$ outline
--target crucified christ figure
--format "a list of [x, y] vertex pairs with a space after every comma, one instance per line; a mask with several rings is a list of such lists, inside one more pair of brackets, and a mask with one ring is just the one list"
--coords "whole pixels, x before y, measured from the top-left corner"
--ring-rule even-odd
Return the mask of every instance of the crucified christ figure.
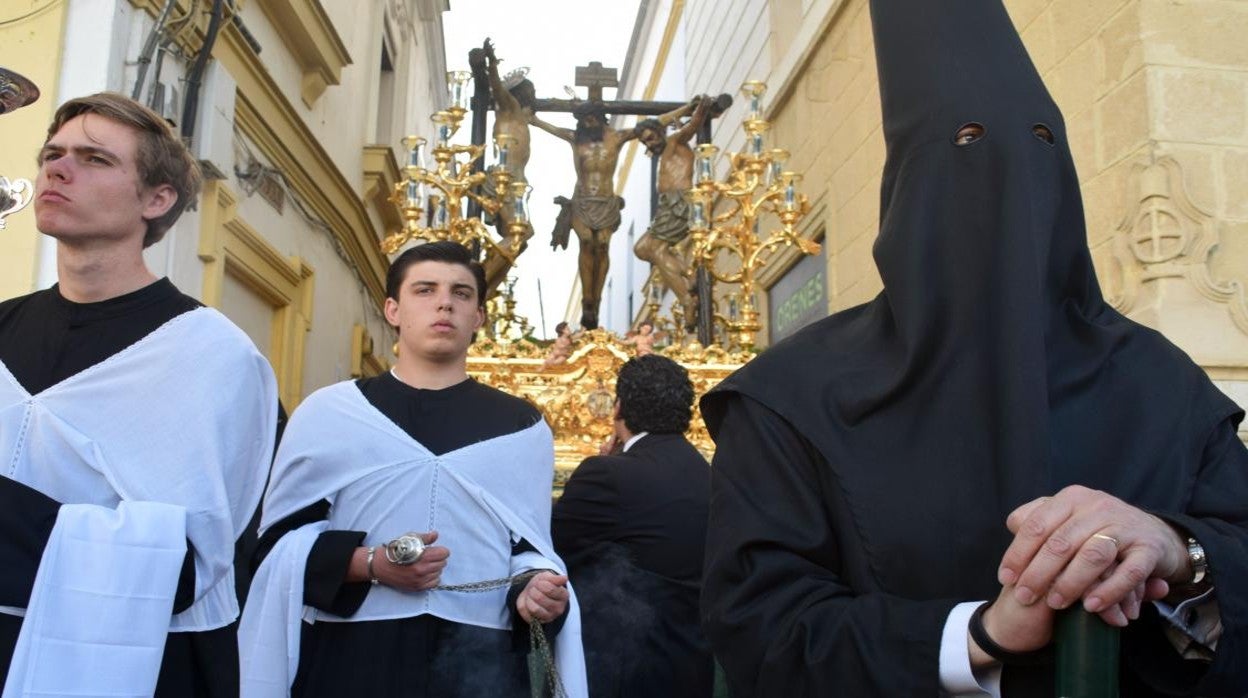
[[[598, 309], [609, 266], [609, 243], [611, 235], [620, 225], [623, 199], [616, 194], [614, 187], [614, 175], [623, 144], [639, 135], [634, 128], [614, 129], [607, 127], [603, 106], [597, 101], [588, 101], [577, 106], [573, 112], [577, 123], [575, 130], [554, 126], [535, 116], [531, 117], [531, 124], [571, 144], [577, 178], [572, 198], [558, 197], [554, 200], [562, 207], [552, 234], [552, 247], [566, 249], [572, 231], [576, 232], [580, 246], [578, 262], [582, 293], [582, 309], [581, 326], [586, 329], [598, 328]], [[665, 126], [691, 112], [692, 105], [687, 105], [657, 118]]]

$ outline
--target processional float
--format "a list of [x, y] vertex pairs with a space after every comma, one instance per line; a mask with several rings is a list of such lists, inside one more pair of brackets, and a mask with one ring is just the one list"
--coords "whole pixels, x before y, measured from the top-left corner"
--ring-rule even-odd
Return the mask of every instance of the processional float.
[[[700, 130], [691, 181], [685, 195], [688, 214], [686, 237], [673, 245], [687, 264], [686, 274], [696, 280], [697, 308], [671, 303], [669, 316], [660, 315], [665, 293], [657, 273], [649, 276], [645, 319], [665, 339], [651, 349], [684, 365], [699, 397], [753, 357], [759, 325], [756, 276], [780, 248], [795, 247], [803, 254], [817, 254], [820, 245], [800, 236], [795, 228], [809, 210], [808, 198], [798, 190], [800, 175], [785, 168], [788, 152], [766, 146], [762, 100], [767, 86], [754, 80], [740, 88], [748, 106], [744, 120], [745, 148], [722, 159], [710, 141], [709, 119]], [[533, 226], [528, 202], [533, 188], [511, 174], [511, 137], [495, 138], [491, 165], [485, 162], [485, 110], [498, 108], [481, 60], [473, 60], [474, 70], [448, 72], [449, 107], [433, 115], [432, 165], [425, 163], [427, 140], [418, 135], [407, 136], [404, 178], [395, 185], [391, 200], [401, 211], [402, 227], [388, 234], [381, 247], [393, 255], [407, 246], [435, 240], [454, 240], [473, 250], [485, 261], [504, 257], [506, 271], [512, 271]], [[611, 432], [615, 377], [621, 365], [636, 353], [652, 350], [603, 329], [581, 330], [565, 360], [549, 361], [550, 343], [533, 337], [531, 324], [515, 312], [514, 274], [501, 283], [491, 283], [487, 329], [469, 350], [468, 373], [478, 380], [528, 400], [542, 411], [554, 432], [556, 448], [556, 493], [582, 458], [595, 454]], [[601, 87], [614, 85], [614, 71], [593, 63], [578, 70], [578, 86], [589, 86], [589, 100], [533, 99], [533, 111], [657, 115], [680, 109], [685, 103], [603, 101]], [[688, 439], [709, 457], [714, 447], [696, 406]], [[470, 110], [474, 114], [472, 144], [456, 145], [451, 141]], [[481, 218], [511, 211], [506, 225], [492, 231]], [[733, 100], [721, 94], [712, 113], [718, 116]], [[733, 284], [733, 290], [716, 295], [715, 284]], [[475, 95], [470, 99], [469, 82], [476, 81]]]

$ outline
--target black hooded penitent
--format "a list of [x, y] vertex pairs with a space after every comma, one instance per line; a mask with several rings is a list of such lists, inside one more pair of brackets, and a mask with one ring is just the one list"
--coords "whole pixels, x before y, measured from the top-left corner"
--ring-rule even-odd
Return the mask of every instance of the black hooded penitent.
[[[1179, 349], [1105, 305], [1090, 261], [1079, 188], [1063, 122], [999, 0], [871, 0], [887, 151], [881, 194], [880, 231], [873, 251], [885, 288], [873, 301], [831, 316], [767, 351], [704, 398], [701, 408], [718, 443], [703, 609], [711, 639], [733, 683], [746, 695], [805, 695], [820, 687], [842, 695], [935, 695], [940, 631], [953, 604], [997, 596], [996, 570], [1011, 538], [1003, 522], [1012, 508], [1075, 483], [1107, 491], [1190, 530], [1241, 590], [1217, 587], [1226, 633], [1210, 668], [1181, 662], [1147, 616], [1126, 632], [1124, 696], [1190, 685], [1204, 674], [1204, 693], [1233, 690], [1248, 660], [1248, 495], [1248, 462], [1233, 432], [1242, 414]], [[1051, 695], [1049, 667], [1027, 680], [1038, 695]]]

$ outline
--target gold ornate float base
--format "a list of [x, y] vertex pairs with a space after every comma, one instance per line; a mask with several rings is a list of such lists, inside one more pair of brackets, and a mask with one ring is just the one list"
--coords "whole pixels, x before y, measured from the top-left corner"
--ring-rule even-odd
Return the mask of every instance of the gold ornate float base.
[[[632, 355], [631, 348], [610, 332], [601, 329], [583, 332], [576, 341], [574, 349], [566, 361], [552, 366], [546, 366], [547, 348], [523, 339], [513, 341], [480, 337], [471, 348], [467, 366], [469, 375], [479, 381], [528, 400], [541, 410], [554, 433], [556, 465], [554, 493], [558, 497], [571, 473], [584, 458], [597, 454], [600, 446], [611, 434], [616, 375], [619, 369]], [[725, 350], [717, 346], [703, 347], [695, 343], [684, 347], [669, 347], [657, 352], [675, 360], [687, 369], [696, 394], [699, 398], [751, 358], [751, 353]], [[693, 420], [686, 437], [709, 459], [714, 448], [695, 401]]]

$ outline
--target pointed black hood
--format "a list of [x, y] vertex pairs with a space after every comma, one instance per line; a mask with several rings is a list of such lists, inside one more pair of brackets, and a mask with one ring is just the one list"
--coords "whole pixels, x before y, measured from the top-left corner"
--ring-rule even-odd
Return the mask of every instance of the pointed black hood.
[[[1147, 505], [1162, 505], [1180, 483], [1159, 481], [1153, 474], [1159, 459], [1200, 454], [1191, 444], [1236, 409], [1188, 358], [1158, 335], [1127, 320], [1103, 303], [1088, 251], [1080, 193], [1063, 122], [999, 0], [871, 0], [887, 154], [881, 189], [880, 229], [873, 253], [885, 288], [873, 301], [826, 318], [765, 352], [703, 399], [702, 410], [714, 435], [732, 393], [753, 398], [781, 416], [812, 443], [840, 481], [873, 578], [852, 581], [855, 587], [915, 598], [990, 598], [997, 593], [996, 567], [1010, 538], [1003, 521], [1017, 505], [1077, 481]], [[912, 528], [949, 532], [940, 545], [911, 534]]]
[[[871, 3], [887, 153], [881, 192], [881, 228], [874, 255], [895, 310], [909, 330], [920, 321], [912, 315], [949, 320], [948, 307], [934, 308], [933, 303], [950, 303], [959, 308], [982, 306], [983, 296], [1005, 294], [1003, 301], [1050, 315], [1062, 303], [1073, 301], [1090, 314], [1103, 304], [1088, 253], [1078, 181], [1067, 143], [1065, 125], [999, 0], [946, 0], [926, 3], [884, 0]], [[955, 284], [941, 275], [950, 269], [959, 273]]]

